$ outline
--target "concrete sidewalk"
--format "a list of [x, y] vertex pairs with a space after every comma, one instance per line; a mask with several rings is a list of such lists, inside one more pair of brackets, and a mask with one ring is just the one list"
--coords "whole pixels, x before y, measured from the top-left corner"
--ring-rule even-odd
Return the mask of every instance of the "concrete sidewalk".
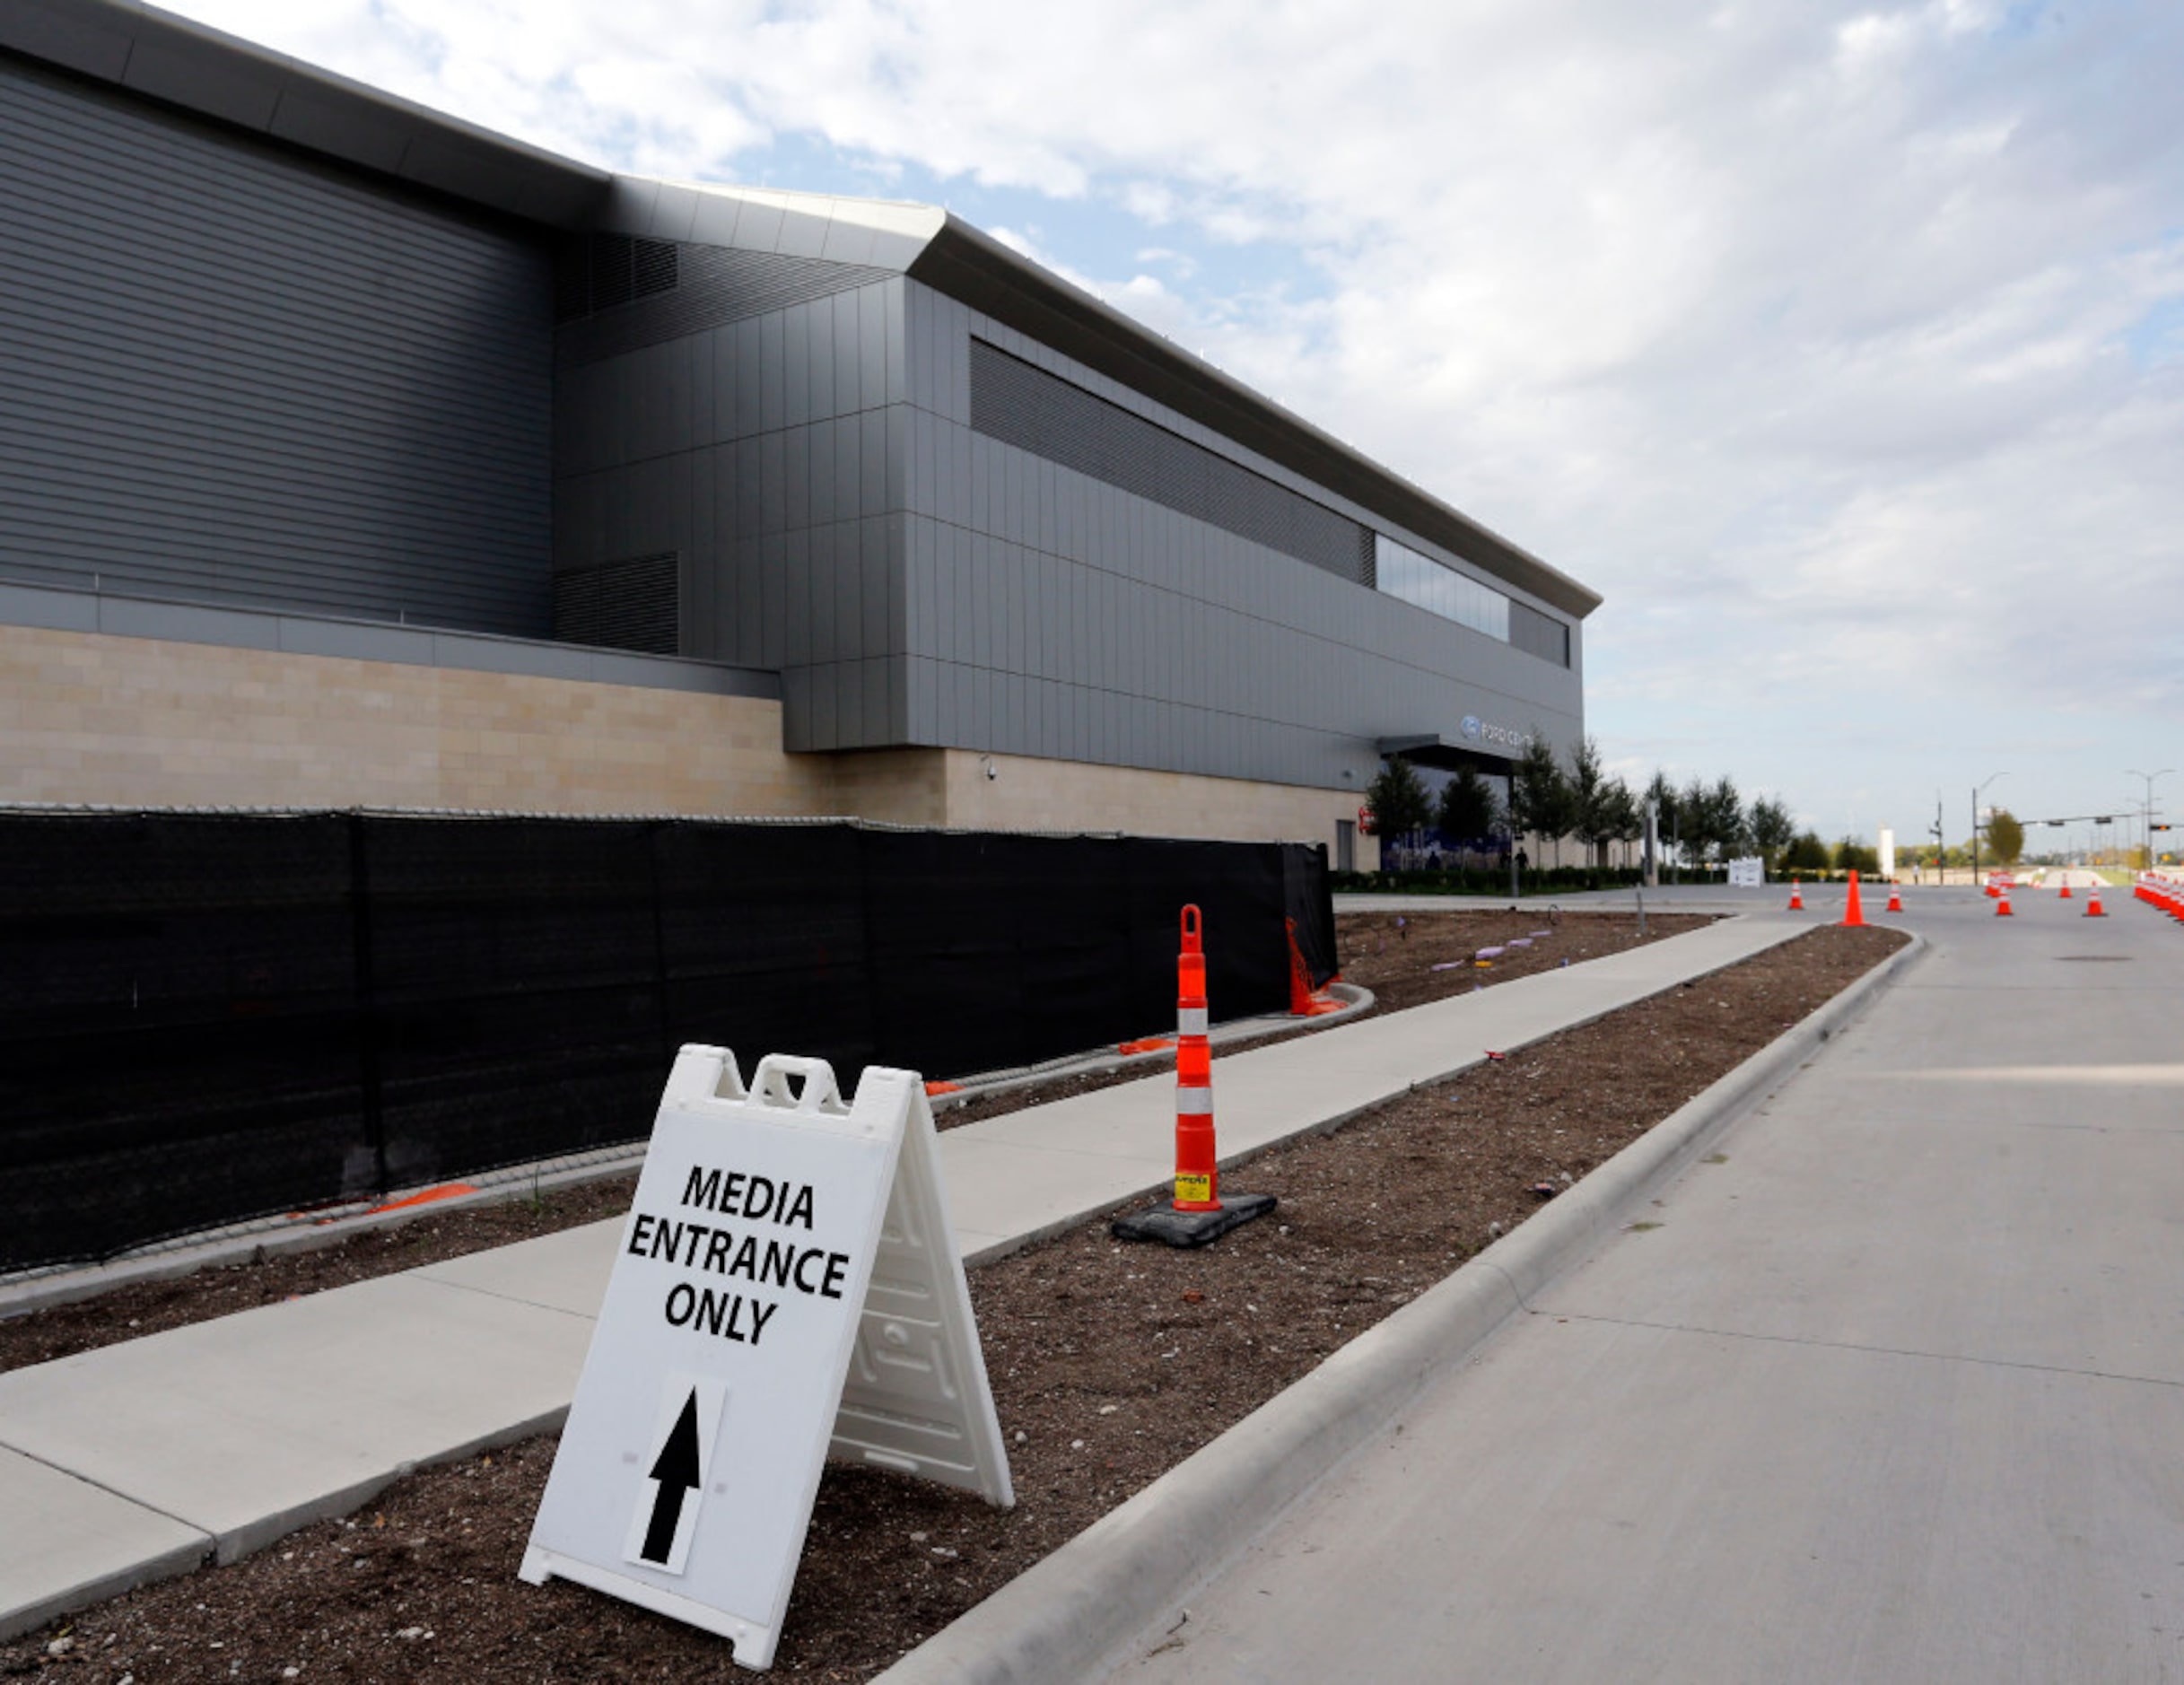
[[1931, 953], [1829, 1050], [1659, 1196], [1655, 1231], [1615, 1235], [1271, 1527], [1148, 1627], [1114, 1681], [1701, 1680], [1964, 1681], [2184, 1680], [2184, 1113], [2175, 1003], [2184, 979], [2184, 932], [2120, 896], [2094, 921], [2078, 899], [2019, 895], [2011, 921], [1963, 890], [1907, 892], [1908, 922]]
[[[555, 1426], [572, 1394], [622, 1224], [601, 1223], [0, 1375], [0, 1636], [211, 1556], [232, 1561], [314, 1518], [346, 1512], [409, 1469]], [[1738, 919], [1626, 953], [1225, 1059], [1217, 1066], [1217, 1107], [1225, 1164], [1302, 1131], [1326, 1127], [1404, 1090], [1766, 949], [1830, 916], [1820, 909], [1805, 915]], [[943, 1132], [939, 1145], [959, 1247], [969, 1260], [1000, 1254], [1166, 1183], [1173, 1169], [1173, 1078], [1157, 1077]]]
[[[1498, 912], [1514, 909], [1544, 914], [1551, 906], [1573, 911], [1632, 913], [1642, 904], [1647, 913], [1700, 912], [1734, 915], [1778, 912], [1786, 907], [1791, 887], [1787, 880], [1755, 887], [1733, 887], [1718, 883], [1666, 884], [1641, 890], [1629, 886], [1609, 889], [1529, 894], [1516, 901], [1506, 895], [1448, 895], [1427, 893], [1342, 892], [1332, 897], [1337, 912], [1425, 912], [1432, 911]], [[1807, 909], [1833, 908], [1838, 917], [1845, 892], [1841, 885], [1806, 885]], [[1884, 886], [1874, 905], [1885, 901]]]

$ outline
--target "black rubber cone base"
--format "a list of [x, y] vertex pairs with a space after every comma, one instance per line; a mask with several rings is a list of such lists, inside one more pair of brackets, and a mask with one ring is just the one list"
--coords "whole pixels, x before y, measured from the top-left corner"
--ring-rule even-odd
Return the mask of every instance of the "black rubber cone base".
[[1222, 1209], [1184, 1212], [1166, 1207], [1113, 1220], [1110, 1230], [1114, 1238], [1129, 1241], [1158, 1241], [1180, 1249], [1205, 1245], [1244, 1224], [1271, 1212], [1277, 1205], [1276, 1195], [1228, 1192], [1221, 1195]]

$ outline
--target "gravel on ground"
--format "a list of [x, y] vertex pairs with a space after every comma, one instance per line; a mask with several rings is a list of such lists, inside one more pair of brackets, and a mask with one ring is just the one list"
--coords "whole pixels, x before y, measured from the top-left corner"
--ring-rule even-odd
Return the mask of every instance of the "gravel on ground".
[[[1331, 1134], [1305, 1137], [1261, 1156], [1233, 1178], [1237, 1187], [1279, 1195], [1279, 1211], [1201, 1252], [1116, 1244], [1100, 1221], [971, 1272], [972, 1291], [1019, 1502], [1001, 1514], [961, 1493], [866, 1468], [829, 1468], [825, 1475], [774, 1669], [785, 1678], [843, 1682], [867, 1680], [1407, 1302], [1867, 971], [1906, 939], [1887, 929], [1822, 927], [1768, 953], [1384, 1104]], [[111, 1681], [678, 1680], [724, 1666], [721, 1641], [563, 1582], [531, 1588], [514, 1576], [556, 1442], [546, 1436], [409, 1476], [354, 1517], [310, 1526], [245, 1561], [135, 1591], [0, 1647], [0, 1674]]]

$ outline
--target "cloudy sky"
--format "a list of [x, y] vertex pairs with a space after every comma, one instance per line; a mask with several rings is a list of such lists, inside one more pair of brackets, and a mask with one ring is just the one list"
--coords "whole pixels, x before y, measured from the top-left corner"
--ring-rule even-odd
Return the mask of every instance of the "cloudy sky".
[[[1972, 784], [2026, 817], [2121, 810], [2144, 787], [2125, 773], [2184, 764], [2184, 9], [2173, 4], [1677, 0], [1089, 0], [1053, 6], [983, 0], [179, 0], [198, 19], [568, 154], [642, 172], [942, 202], [1409, 476], [1603, 593], [1586, 632], [1588, 723], [1612, 764], [1640, 781], [1657, 765], [1778, 793], [1825, 835], [1925, 833], [1939, 791], [1951, 839], [1965, 835]], [[2155, 786], [2184, 814], [2184, 769]]]

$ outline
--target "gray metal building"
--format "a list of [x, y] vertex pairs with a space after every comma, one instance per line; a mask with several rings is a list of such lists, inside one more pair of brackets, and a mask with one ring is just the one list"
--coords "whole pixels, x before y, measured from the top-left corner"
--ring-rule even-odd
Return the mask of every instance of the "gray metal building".
[[[249, 712], [264, 685], [331, 684], [305, 667], [222, 667], [221, 649], [709, 699], [713, 714], [646, 713], [672, 761], [688, 732], [766, 731], [725, 704], [777, 711], [776, 739], [646, 805], [1089, 825], [1120, 807], [1136, 829], [1265, 831], [1332, 842], [1387, 746], [1494, 770], [1534, 729], [1565, 744], [1582, 729], [1584, 586], [940, 209], [620, 177], [491, 135], [146, 7], [109, 0], [0, 0], [0, 699], [22, 728], [17, 799], [258, 800], [284, 764], [161, 730], [179, 694]], [[581, 737], [596, 698], [449, 688], [400, 703], [465, 769], [430, 788], [486, 790], [492, 720], [566, 715]], [[132, 669], [119, 637], [166, 645], [141, 718], [47, 718], [39, 677], [74, 638], [100, 673]], [[541, 784], [515, 780], [511, 805], [598, 808], [582, 768], [650, 754], [624, 728]], [[972, 772], [1031, 793], [959, 799]], [[349, 790], [361, 802], [416, 796], [398, 777]]]

